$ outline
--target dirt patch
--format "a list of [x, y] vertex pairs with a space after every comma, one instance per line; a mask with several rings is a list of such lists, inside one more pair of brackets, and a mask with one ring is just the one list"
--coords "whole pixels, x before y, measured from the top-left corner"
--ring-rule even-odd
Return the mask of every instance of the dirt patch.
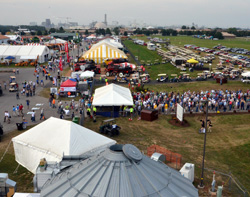
[[168, 121], [171, 125], [179, 127], [189, 127], [190, 125], [187, 120], [184, 119], [183, 122], [178, 121], [180, 120], [175, 119], [171, 119]]

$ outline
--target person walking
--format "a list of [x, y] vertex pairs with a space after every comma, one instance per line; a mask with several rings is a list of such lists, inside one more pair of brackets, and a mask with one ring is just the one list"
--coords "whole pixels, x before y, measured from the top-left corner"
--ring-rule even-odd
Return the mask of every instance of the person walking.
[[20, 99], [19, 96], [19, 92], [17, 90], [16, 94], [16, 98], [17, 100]]
[[35, 111], [33, 109], [31, 116], [31, 121], [34, 122], [35, 122]]
[[17, 116], [16, 111], [16, 107], [14, 105], [12, 111], [14, 113], [12, 115], [14, 116], [12, 117]]
[[133, 114], [134, 110], [132, 105], [131, 107], [130, 110], [130, 116], [129, 121], [132, 121]]
[[53, 97], [52, 103], [52, 105], [53, 103], [52, 108], [56, 108], [55, 102], [56, 103], [55, 99]]
[[44, 109], [42, 107], [40, 114], [40, 120], [44, 119], [43, 120], [45, 119], [44, 113]]
[[31, 100], [26, 100], [27, 108], [28, 109], [29, 109], [30, 101]]

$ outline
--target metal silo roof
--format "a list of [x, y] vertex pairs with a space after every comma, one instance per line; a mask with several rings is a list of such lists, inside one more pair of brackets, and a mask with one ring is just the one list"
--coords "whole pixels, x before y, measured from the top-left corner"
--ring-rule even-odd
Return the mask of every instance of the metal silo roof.
[[41, 196], [67, 196], [71, 197], [82, 196], [92, 196], [99, 197], [103, 196], [114, 197], [138, 197], [142, 196], [159, 197], [159, 196], [166, 197], [170, 196], [183, 197], [198, 197], [198, 191], [189, 180], [184, 177], [177, 171], [160, 162], [155, 161], [142, 154], [135, 146], [128, 144], [124, 145], [114, 145], [99, 154], [89, 158], [74, 165], [70, 168], [59, 173], [45, 184], [41, 192]]

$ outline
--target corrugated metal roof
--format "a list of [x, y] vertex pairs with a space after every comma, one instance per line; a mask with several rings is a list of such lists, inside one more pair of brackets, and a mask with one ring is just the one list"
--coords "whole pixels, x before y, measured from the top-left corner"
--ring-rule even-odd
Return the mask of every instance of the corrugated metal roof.
[[46, 183], [41, 192], [41, 196], [67, 196], [71, 197], [82, 196], [95, 196], [124, 197], [138, 197], [142, 196], [159, 197], [159, 196], [166, 197], [171, 196], [182, 197], [198, 197], [198, 191], [189, 180], [184, 177], [177, 171], [162, 163], [152, 160], [146, 156], [141, 154], [139, 150], [133, 145], [115, 145], [103, 152], [88, 159], [80, 162], [74, 165], [70, 168], [60, 173]]

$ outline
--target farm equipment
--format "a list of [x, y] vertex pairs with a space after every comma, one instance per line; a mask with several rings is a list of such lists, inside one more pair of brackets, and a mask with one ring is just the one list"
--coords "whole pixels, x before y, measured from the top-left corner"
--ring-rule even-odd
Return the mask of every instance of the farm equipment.
[[115, 119], [106, 119], [108, 120], [103, 120], [99, 129], [100, 133], [105, 134], [106, 134], [111, 137], [115, 135], [119, 135], [120, 133], [120, 131], [121, 127], [117, 126], [116, 123]]

